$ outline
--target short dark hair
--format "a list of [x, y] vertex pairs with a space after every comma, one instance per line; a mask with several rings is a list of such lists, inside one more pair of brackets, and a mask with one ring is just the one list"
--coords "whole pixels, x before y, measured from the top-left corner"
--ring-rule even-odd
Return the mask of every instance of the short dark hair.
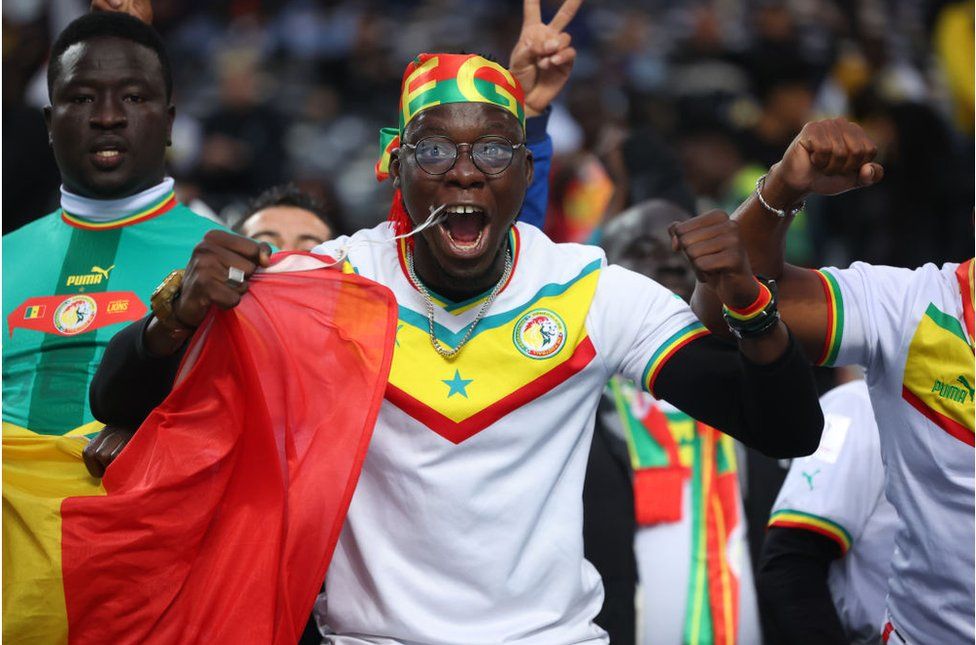
[[301, 189], [293, 183], [287, 183], [266, 189], [251, 201], [234, 228], [237, 232], [241, 231], [246, 220], [256, 213], [267, 208], [283, 206], [299, 208], [311, 212], [330, 228], [334, 236], [336, 232], [336, 227], [327, 211], [326, 206], [318, 199]]
[[156, 54], [162, 70], [167, 102], [172, 99], [173, 81], [170, 62], [162, 38], [153, 27], [128, 14], [115, 12], [95, 12], [86, 14], [71, 22], [60, 34], [52, 47], [47, 74], [47, 83], [50, 97], [55, 80], [61, 72], [61, 58], [65, 51], [75, 44], [99, 38], [119, 38], [128, 40], [148, 48]]

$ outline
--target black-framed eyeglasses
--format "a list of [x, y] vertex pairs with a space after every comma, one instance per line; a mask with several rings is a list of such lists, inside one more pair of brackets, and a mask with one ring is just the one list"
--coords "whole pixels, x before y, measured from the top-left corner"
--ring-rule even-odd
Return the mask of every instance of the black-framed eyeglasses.
[[415, 144], [402, 143], [401, 147], [409, 149], [414, 153], [418, 166], [430, 175], [443, 175], [453, 168], [459, 155], [459, 150], [465, 146], [469, 148], [472, 161], [481, 172], [487, 175], [496, 175], [505, 171], [510, 165], [517, 149], [524, 147], [523, 143], [514, 144], [509, 140], [503, 137], [489, 135], [480, 137], [471, 143], [457, 143], [447, 137], [435, 136], [422, 139]]

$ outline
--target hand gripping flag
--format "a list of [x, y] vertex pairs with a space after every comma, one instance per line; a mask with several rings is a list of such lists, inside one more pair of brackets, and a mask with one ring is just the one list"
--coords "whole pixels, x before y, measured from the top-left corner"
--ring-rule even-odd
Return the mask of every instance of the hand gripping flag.
[[396, 305], [391, 291], [373, 282], [329, 268], [319, 256], [297, 253], [276, 255], [271, 268], [252, 277], [248, 294], [235, 309], [212, 313], [191, 342], [172, 393], [147, 419], [103, 479], [105, 496], [69, 497], [61, 505], [61, 556], [69, 643], [296, 643], [328, 567], [359, 474], [386, 385], [394, 344]]

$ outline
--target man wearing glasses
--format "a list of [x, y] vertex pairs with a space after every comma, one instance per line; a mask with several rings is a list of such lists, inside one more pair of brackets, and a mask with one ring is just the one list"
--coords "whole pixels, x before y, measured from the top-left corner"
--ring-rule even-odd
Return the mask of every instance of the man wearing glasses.
[[[554, 244], [535, 227], [515, 222], [533, 178], [533, 157], [525, 148], [525, 114], [534, 99], [506, 68], [476, 55], [422, 54], [408, 65], [402, 85], [399, 126], [388, 138], [377, 171], [389, 173], [397, 190], [389, 223], [327, 242], [315, 252], [344, 258], [345, 268], [390, 287], [399, 303], [398, 333], [388, 385], [355, 494], [316, 611], [321, 629], [332, 643], [604, 643], [607, 635], [592, 622], [603, 601], [599, 575], [583, 557], [581, 492], [596, 408], [605, 382], [620, 371], [687, 412], [777, 457], [813, 452], [823, 423], [808, 365], [777, 316], [771, 292], [753, 277], [736, 238], [683, 249], [731, 307], [730, 322], [742, 336], [739, 349], [710, 337], [684, 302], [655, 282], [607, 263], [597, 247]], [[132, 424], [145, 417], [153, 405], [138, 407], [134, 387], [160, 401], [169, 389], [182, 344], [151, 319], [117, 335], [91, 393], [97, 416]], [[268, 260], [264, 249], [252, 241], [227, 234], [213, 234], [197, 247], [166, 325], [200, 325], [211, 305], [234, 307], [248, 287], [245, 279]], [[526, 23], [550, 28], [568, 46], [563, 30], [579, 3], [568, 0], [547, 27], [538, 18], [538, 2], [526, 1]], [[413, 236], [398, 239], [429, 219], [436, 223]]]

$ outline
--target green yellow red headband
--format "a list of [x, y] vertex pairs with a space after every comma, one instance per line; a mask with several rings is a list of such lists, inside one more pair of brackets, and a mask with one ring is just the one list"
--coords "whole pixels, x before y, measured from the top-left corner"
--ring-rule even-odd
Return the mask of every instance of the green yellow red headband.
[[496, 63], [474, 54], [434, 54], [424, 53], [417, 56], [407, 67], [404, 73], [399, 104], [399, 128], [382, 128], [380, 135], [381, 157], [376, 164], [375, 169], [378, 180], [382, 181], [388, 177], [391, 152], [399, 147], [399, 141], [407, 124], [423, 110], [442, 104], [467, 102], [486, 103], [501, 107], [516, 117], [524, 129], [525, 121], [524, 94], [521, 86], [508, 70]]

